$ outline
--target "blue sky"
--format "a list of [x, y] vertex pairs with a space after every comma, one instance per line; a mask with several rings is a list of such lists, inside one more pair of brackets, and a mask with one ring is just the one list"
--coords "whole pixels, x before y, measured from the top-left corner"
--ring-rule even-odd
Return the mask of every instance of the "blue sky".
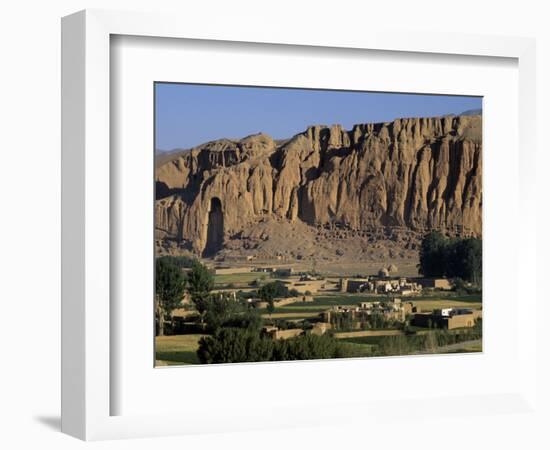
[[246, 87], [166, 83], [155, 83], [156, 131], [156, 149], [167, 150], [178, 148], [189, 148], [208, 141], [221, 138], [239, 138], [260, 132], [266, 133], [276, 139], [287, 138], [305, 130], [309, 125], [320, 124], [328, 125], [340, 124], [349, 130], [355, 123], [383, 122], [402, 117], [426, 117], [460, 113], [467, 110], [481, 108], [482, 101], [480, 97], [403, 94], [315, 90]]

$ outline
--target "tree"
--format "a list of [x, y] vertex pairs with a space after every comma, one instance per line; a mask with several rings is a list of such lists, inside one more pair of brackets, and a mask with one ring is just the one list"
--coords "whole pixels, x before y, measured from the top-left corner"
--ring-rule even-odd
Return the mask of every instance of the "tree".
[[251, 331], [259, 332], [263, 326], [263, 320], [261, 316], [257, 311], [251, 309], [243, 312], [239, 314], [234, 314], [229, 317], [223, 324], [224, 327], [247, 329]]
[[202, 364], [207, 364], [220, 363], [251, 362], [268, 361], [272, 360], [273, 354], [274, 342], [271, 338], [263, 336], [259, 332], [238, 328], [219, 328], [212, 336], [204, 337], [199, 340], [199, 347], [197, 351], [197, 355]]
[[263, 286], [258, 290], [258, 294], [261, 300], [268, 303], [266, 308], [271, 320], [271, 316], [275, 309], [274, 303], [274, 299], [278, 292], [278, 288], [279, 286], [277, 282], [269, 283]]
[[458, 240], [452, 245], [449, 256], [449, 272], [450, 276], [458, 277], [472, 282], [477, 285], [481, 282], [482, 270], [482, 243], [480, 239], [474, 238], [466, 238], [468, 239]]
[[275, 284], [276, 283], [268, 283], [260, 288], [258, 291], [258, 295], [261, 300], [266, 302], [273, 299], [276, 295], [277, 291]]
[[198, 261], [194, 261], [190, 271], [187, 276], [188, 290], [194, 304], [201, 317], [201, 324], [204, 318], [203, 316], [208, 307], [210, 292], [213, 288], [214, 284], [213, 278], [207, 267]]
[[275, 301], [271, 298], [267, 300], [267, 308], [266, 308], [269, 315], [270, 320], [272, 319], [272, 315], [275, 309], [274, 302]]
[[206, 323], [208, 331], [214, 332], [219, 328], [225, 325], [225, 322], [229, 321], [233, 315], [237, 312], [237, 303], [226, 294], [211, 294], [204, 303], [204, 322]]
[[264, 301], [268, 301], [271, 297], [271, 299], [278, 298], [287, 297], [291, 296], [289, 291], [285, 284], [278, 280], [273, 282], [266, 284], [259, 289], [258, 290], [258, 296]]
[[432, 231], [423, 238], [421, 245], [419, 258], [420, 260], [418, 267], [421, 274], [428, 277], [435, 277], [445, 275], [446, 269], [447, 240], [440, 232]]
[[180, 268], [171, 261], [160, 257], [156, 262], [155, 290], [157, 302], [157, 309], [159, 324], [159, 335], [165, 335], [165, 316], [168, 315], [172, 318], [172, 313], [180, 304], [184, 294], [186, 283], [185, 278]]
[[480, 284], [482, 275], [482, 241], [478, 238], [453, 239], [444, 237], [441, 233], [435, 231], [428, 234], [423, 238], [420, 250], [420, 262], [418, 266], [420, 273], [428, 277], [435, 277], [444, 276], [452, 278], [460, 278], [472, 282], [476, 284]]
[[180, 268], [191, 268], [194, 263], [197, 260], [193, 257], [189, 256], [179, 256], [165, 255], [167, 256], [163, 256], [156, 258], [158, 259], [162, 259], [167, 260], [174, 263], [174, 265], [178, 266]]

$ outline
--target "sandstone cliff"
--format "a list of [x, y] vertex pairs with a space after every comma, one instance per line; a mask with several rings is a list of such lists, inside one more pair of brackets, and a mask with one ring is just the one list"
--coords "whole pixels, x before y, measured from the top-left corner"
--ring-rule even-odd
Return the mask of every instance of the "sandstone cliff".
[[[276, 142], [265, 134], [250, 136], [239, 141], [219, 140], [173, 155], [158, 162], [156, 170], [156, 228], [157, 244], [176, 242], [178, 247], [199, 254], [214, 254], [224, 248], [230, 249], [249, 244], [251, 239], [264, 243], [277, 234], [277, 229], [305, 235], [335, 231], [339, 237], [367, 236], [378, 232], [417, 236], [429, 229], [438, 229], [453, 235], [481, 235], [482, 199], [482, 149], [480, 116], [448, 116], [450, 117], [399, 119], [390, 123], [360, 124], [347, 131], [340, 126], [314, 126], [286, 141]], [[267, 252], [285, 252], [285, 245], [291, 245], [292, 236], [283, 237]]]

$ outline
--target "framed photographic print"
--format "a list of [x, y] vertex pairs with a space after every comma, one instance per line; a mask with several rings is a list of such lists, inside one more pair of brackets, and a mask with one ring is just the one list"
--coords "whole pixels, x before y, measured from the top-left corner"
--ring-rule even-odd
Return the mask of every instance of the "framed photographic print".
[[530, 169], [534, 163], [534, 43], [528, 39], [362, 31], [350, 33], [270, 33], [257, 26], [206, 31], [190, 19], [148, 14], [87, 11], [63, 18], [63, 417], [62, 430], [85, 440], [301, 426], [400, 421], [412, 415], [418, 418], [470, 417], [472, 411], [487, 417], [507, 411], [535, 415], [536, 332], [527, 310], [536, 303], [535, 285], [522, 286], [522, 308], [518, 308], [519, 280], [531, 273], [535, 242], [529, 231], [535, 220]]
[[482, 97], [168, 83], [155, 83], [155, 235], [156, 365], [172, 365], [274, 361], [482, 351]]

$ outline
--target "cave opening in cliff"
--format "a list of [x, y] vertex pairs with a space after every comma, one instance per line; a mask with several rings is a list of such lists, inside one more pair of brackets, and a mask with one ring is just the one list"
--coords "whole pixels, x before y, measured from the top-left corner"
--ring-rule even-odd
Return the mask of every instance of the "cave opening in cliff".
[[216, 254], [222, 248], [224, 235], [224, 220], [221, 201], [218, 197], [213, 197], [210, 202], [207, 225], [207, 235], [206, 244], [203, 253], [203, 257], [210, 257]]

